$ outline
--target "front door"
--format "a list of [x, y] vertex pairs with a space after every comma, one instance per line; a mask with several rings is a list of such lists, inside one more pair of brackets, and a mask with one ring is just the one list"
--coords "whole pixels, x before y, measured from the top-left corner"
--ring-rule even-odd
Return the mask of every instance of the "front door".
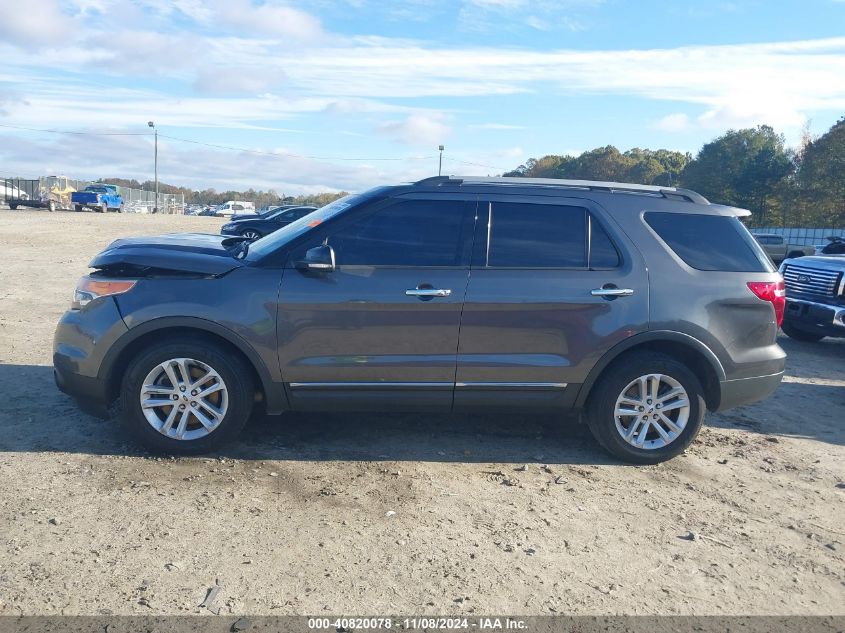
[[[280, 364], [293, 409], [404, 409], [448, 410], [452, 405], [461, 310], [468, 280], [475, 207], [475, 202], [459, 200], [393, 200], [377, 202], [343, 217], [338, 224], [327, 228], [292, 253], [281, 283], [277, 325]], [[329, 272], [302, 272], [293, 266], [306, 250], [324, 242], [334, 249], [336, 269]]]
[[454, 407], [566, 406], [572, 403], [589, 370], [604, 353], [621, 340], [648, 327], [648, 275], [639, 252], [592, 202], [577, 199], [557, 200], [501, 196], [479, 201], [476, 245], [461, 327]]

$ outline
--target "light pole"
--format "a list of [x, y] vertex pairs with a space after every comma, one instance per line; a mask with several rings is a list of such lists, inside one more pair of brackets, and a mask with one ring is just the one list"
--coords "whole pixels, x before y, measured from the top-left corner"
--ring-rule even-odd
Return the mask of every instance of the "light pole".
[[439, 145], [439, 159], [438, 175], [439, 177], [442, 173], [442, 157], [444, 149], [444, 145]]
[[158, 137], [157, 129], [153, 121], [149, 121], [148, 124], [149, 127], [154, 129], [154, 157], [155, 191], [155, 201], [154, 205], [153, 214], [158, 212], [159, 191], [157, 167], [157, 135]]

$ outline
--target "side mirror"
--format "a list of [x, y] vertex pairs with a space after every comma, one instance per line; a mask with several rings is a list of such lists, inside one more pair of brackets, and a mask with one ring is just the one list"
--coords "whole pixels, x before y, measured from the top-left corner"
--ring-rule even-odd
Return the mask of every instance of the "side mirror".
[[294, 263], [297, 270], [319, 272], [333, 272], [336, 268], [334, 249], [328, 245], [324, 244], [307, 250], [304, 259]]

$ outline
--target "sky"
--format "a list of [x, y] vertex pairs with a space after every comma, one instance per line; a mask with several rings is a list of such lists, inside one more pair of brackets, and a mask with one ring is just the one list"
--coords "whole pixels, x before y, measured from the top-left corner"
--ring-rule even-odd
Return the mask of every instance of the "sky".
[[704, 143], [728, 130], [768, 123], [796, 146], [805, 127], [820, 135], [845, 114], [845, 0], [673, 0], [235, 0], [0, 0], [0, 177], [63, 174], [76, 178], [122, 177], [144, 180], [153, 178], [153, 120], [158, 131], [160, 181], [200, 189], [273, 189], [285, 195], [341, 190], [354, 191], [438, 174], [438, 145], [444, 145], [443, 174], [494, 175], [516, 167], [531, 157], [584, 151], [598, 146], [665, 148], [696, 153]]

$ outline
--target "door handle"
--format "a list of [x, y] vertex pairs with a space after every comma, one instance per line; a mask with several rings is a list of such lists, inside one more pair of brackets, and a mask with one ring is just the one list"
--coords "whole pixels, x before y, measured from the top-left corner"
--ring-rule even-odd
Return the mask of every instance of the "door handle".
[[413, 289], [409, 289], [404, 292], [406, 296], [427, 298], [442, 297], [447, 297], [451, 295], [451, 289], [418, 288]]
[[634, 295], [634, 290], [627, 288], [619, 288], [615, 287], [604, 287], [591, 290], [591, 295], [601, 297], [622, 297]]

